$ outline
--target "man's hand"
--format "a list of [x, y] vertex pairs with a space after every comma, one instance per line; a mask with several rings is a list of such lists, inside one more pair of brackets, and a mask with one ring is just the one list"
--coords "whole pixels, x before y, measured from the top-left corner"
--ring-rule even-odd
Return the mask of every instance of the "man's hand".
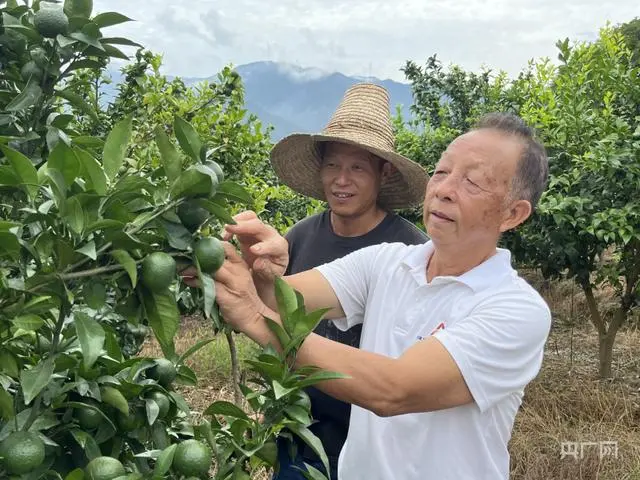
[[223, 242], [226, 260], [214, 276], [216, 291], [216, 299], [225, 322], [229, 323], [234, 329], [246, 333], [251, 336], [251, 328], [262, 321], [262, 315], [268, 310], [257, 294], [251, 274], [248, 266], [229, 242]]
[[223, 240], [229, 241], [234, 235], [238, 241], [243, 259], [252, 270], [256, 281], [273, 283], [276, 277], [284, 275], [288, 264], [288, 243], [274, 228], [262, 222], [253, 211], [245, 211], [233, 217], [237, 225], [226, 225]]

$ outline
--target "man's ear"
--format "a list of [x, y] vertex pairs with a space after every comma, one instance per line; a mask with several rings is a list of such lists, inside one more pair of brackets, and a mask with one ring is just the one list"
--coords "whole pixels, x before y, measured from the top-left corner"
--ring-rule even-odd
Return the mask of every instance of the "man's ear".
[[505, 216], [500, 227], [500, 232], [502, 233], [515, 228], [526, 221], [532, 213], [532, 207], [530, 202], [526, 200], [519, 200], [514, 202], [513, 202], [505, 212]]
[[382, 164], [381, 174], [381, 178], [382, 182], [383, 182], [392, 175], [397, 170], [395, 166], [389, 162], [385, 160], [383, 166]]

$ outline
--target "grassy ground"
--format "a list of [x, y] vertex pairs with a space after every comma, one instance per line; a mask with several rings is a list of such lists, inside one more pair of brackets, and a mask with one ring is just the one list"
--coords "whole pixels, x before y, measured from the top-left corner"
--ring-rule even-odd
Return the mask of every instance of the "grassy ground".
[[[629, 327], [618, 334], [614, 356], [614, 379], [604, 382], [597, 380], [597, 336], [587, 320], [587, 310], [580, 292], [567, 282], [546, 286], [533, 278], [533, 282], [549, 302], [554, 313], [554, 326], [547, 345], [542, 371], [527, 389], [522, 407], [516, 419], [510, 447], [512, 462], [512, 480], [640, 480], [640, 330]], [[199, 376], [199, 387], [183, 389], [184, 396], [197, 413], [219, 398], [233, 400], [228, 345], [223, 335], [192, 357], [189, 363]], [[198, 340], [212, 336], [211, 328], [197, 318], [185, 318], [177, 340], [177, 351], [183, 351]], [[241, 360], [251, 355], [255, 347], [242, 337], [235, 337]], [[145, 348], [145, 354], [161, 355], [159, 348], [151, 341]], [[600, 442], [612, 442], [608, 451], [600, 455]], [[606, 291], [599, 295], [603, 305], [611, 303]], [[572, 447], [577, 448], [576, 457], [562, 452], [569, 453]], [[263, 472], [258, 478], [265, 479], [269, 476]]]

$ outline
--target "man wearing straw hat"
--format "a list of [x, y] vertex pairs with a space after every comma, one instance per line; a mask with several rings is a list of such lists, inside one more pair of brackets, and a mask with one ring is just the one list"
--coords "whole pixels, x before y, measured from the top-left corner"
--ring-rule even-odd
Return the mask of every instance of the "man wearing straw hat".
[[[526, 385], [539, 373], [551, 322], [551, 313], [543, 298], [512, 268], [510, 252], [497, 246], [502, 233], [516, 228], [529, 218], [545, 188], [548, 177], [547, 155], [529, 127], [516, 115], [496, 114], [483, 118], [476, 127], [452, 141], [439, 160], [426, 189], [422, 217], [431, 240], [422, 245], [382, 244], [365, 248], [326, 264], [284, 279], [303, 295], [307, 309], [330, 308], [326, 316], [343, 328], [362, 323], [363, 331], [359, 350], [311, 333], [296, 354], [296, 367], [311, 365], [345, 374], [348, 378], [323, 382], [318, 387], [331, 396], [353, 404], [347, 440], [340, 454], [338, 480], [508, 480], [510, 471], [508, 445]], [[279, 321], [274, 299], [273, 282], [255, 281], [250, 270], [277, 273], [288, 260], [286, 241], [271, 227], [262, 223], [252, 211], [236, 215], [237, 225], [226, 225], [225, 240], [235, 236], [241, 242], [242, 257], [230, 243], [225, 243], [226, 261], [214, 275], [218, 303], [226, 321], [261, 345], [279, 345], [263, 317]]]
[[[360, 83], [349, 88], [321, 134], [293, 134], [276, 143], [271, 154], [271, 163], [281, 181], [303, 195], [326, 201], [329, 209], [298, 222], [287, 234], [289, 261], [285, 275], [296, 274], [342, 257], [359, 249], [385, 242], [400, 242], [406, 244], [421, 244], [427, 241], [426, 235], [410, 222], [391, 211], [421, 205], [428, 176], [420, 165], [394, 152], [394, 138], [390, 115], [389, 95], [383, 87], [368, 83]], [[314, 423], [310, 428], [323, 444], [328, 457], [332, 478], [336, 477], [338, 457], [347, 435], [351, 406], [312, 387], [306, 390], [310, 397]], [[296, 440], [295, 456], [291, 458], [291, 443], [283, 438], [278, 441], [279, 466], [273, 480], [304, 479], [299, 467], [304, 468], [304, 461], [323, 471], [321, 459], [303, 441]], [[331, 321], [323, 320], [314, 331], [321, 336], [354, 347], [359, 345], [362, 326], [357, 325], [345, 331], [338, 329]]]

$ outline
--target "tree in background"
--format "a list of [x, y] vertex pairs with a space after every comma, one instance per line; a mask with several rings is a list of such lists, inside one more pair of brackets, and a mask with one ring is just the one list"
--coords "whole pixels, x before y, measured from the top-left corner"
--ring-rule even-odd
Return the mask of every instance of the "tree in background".
[[[492, 75], [488, 70], [476, 75], [453, 65], [446, 72], [433, 56], [422, 69], [409, 61], [404, 70], [413, 87], [415, 105], [411, 108], [419, 120], [406, 123], [398, 116], [396, 120], [396, 138], [401, 152], [423, 163], [428, 169], [433, 166], [448, 143], [471, 126], [479, 116], [488, 111], [511, 111], [519, 114], [536, 127], [548, 150], [550, 160], [551, 182], [534, 215], [520, 230], [504, 235], [503, 244], [511, 248], [517, 261], [540, 269], [546, 278], [575, 278], [585, 293], [593, 322], [599, 334], [600, 376], [611, 377], [612, 351], [616, 334], [638, 302], [640, 271], [640, 72], [621, 32], [609, 27], [602, 30], [597, 41], [570, 45], [568, 40], [557, 43], [559, 64], [555, 65], [546, 58], [533, 62], [513, 80], [508, 80], [503, 72]], [[607, 311], [595, 300], [594, 289], [609, 287], [615, 291], [618, 305], [614, 311]]]

